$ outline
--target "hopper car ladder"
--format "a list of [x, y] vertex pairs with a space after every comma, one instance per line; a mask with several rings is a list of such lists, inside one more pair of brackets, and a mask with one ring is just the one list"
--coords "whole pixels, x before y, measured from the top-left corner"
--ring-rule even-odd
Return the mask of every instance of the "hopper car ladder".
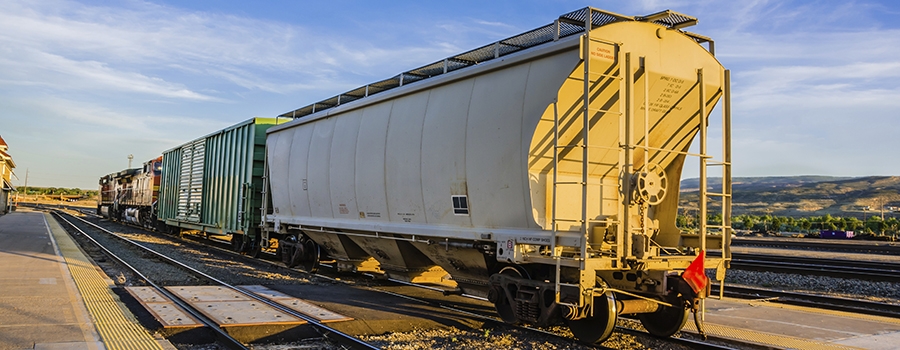
[[[581, 52], [583, 67], [583, 93], [581, 100], [580, 118], [582, 119], [581, 143], [560, 145], [560, 120], [558, 110], [558, 101], [553, 101], [553, 158], [551, 220], [552, 237], [551, 242], [551, 257], [555, 262], [555, 303], [572, 307], [580, 306], [560, 301], [560, 286], [579, 287], [579, 304], [584, 305], [585, 288], [593, 288], [593, 286], [586, 287], [580, 284], [561, 283], [561, 261], [566, 258], [562, 256], [563, 247], [556, 245], [560, 222], [576, 223], [580, 225], [579, 256], [574, 259], [579, 261], [579, 269], [584, 271], [589, 254], [588, 250], [590, 223], [601, 223], [607, 225], [615, 225], [618, 229], [617, 237], [622, 237], [623, 224], [618, 220], [589, 220], [587, 211], [589, 178], [589, 152], [591, 148], [608, 148], [606, 147], [591, 146], [589, 136], [591, 114], [596, 113], [615, 115], [621, 120], [626, 111], [625, 103], [619, 103], [619, 111], [614, 111], [591, 108], [591, 86], [601, 81], [618, 82], [619, 91], [625, 91], [630, 83], [624, 74], [630, 67], [623, 67], [622, 62], [626, 61], [618, 43], [591, 38], [590, 34], [593, 27], [591, 11], [597, 11], [589, 8], [585, 23], [585, 33], [582, 37]], [[572, 185], [581, 187], [581, 211], [579, 219], [560, 218], [557, 207], [559, 195], [558, 187], [562, 185]], [[596, 73], [591, 71], [590, 62], [591, 49], [593, 42], [615, 47], [618, 70], [610, 73]], [[559, 181], [560, 151], [572, 149], [581, 149], [581, 181]], [[622, 173], [628, 147], [617, 147], [619, 154], [618, 173]], [[625, 250], [621, 244], [616, 247], [616, 256], [624, 256]], [[619, 206], [618, 218], [625, 217], [623, 209]], [[615, 187], [619, 184], [606, 184], [601, 181], [600, 186]], [[625, 129], [621, 126], [620, 133]], [[596, 81], [591, 79], [597, 77]]]

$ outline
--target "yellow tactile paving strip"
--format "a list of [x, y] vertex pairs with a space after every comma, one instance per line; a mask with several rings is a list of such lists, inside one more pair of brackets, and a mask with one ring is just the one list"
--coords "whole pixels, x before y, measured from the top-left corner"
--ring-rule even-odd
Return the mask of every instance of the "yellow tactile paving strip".
[[747, 301], [748, 305], [772, 307], [791, 310], [797, 310], [815, 313], [838, 316], [846, 318], [853, 318], [863, 320], [878, 321], [876, 322], [900, 324], [900, 319], [882, 316], [859, 313], [855, 313], [843, 311], [827, 310], [801, 306], [777, 303], [772, 303], [765, 301]]
[[[773, 346], [777, 348], [782, 348], [802, 350], [839, 349], [860, 349], [860, 348], [820, 342], [804, 339], [749, 330], [714, 324], [704, 323], [703, 327], [706, 334], [711, 337], [731, 339], [764, 345]], [[698, 333], [693, 321], [690, 317], [683, 330], [693, 333]]]
[[64, 258], [89, 313], [106, 348], [111, 350], [154, 349], [162, 350], [164, 348], [132, 317], [128, 317], [117, 300], [117, 296], [110, 290], [108, 281], [98, 270], [73, 241], [49, 214], [45, 214], [51, 231]]

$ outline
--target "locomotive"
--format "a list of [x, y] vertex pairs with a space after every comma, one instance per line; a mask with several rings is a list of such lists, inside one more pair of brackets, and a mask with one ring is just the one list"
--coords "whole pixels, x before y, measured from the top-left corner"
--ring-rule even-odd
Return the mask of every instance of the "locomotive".
[[99, 192], [100, 198], [98, 202], [97, 215], [116, 218], [128, 223], [149, 228], [156, 228], [156, 205], [158, 197], [161, 175], [161, 168], [162, 156], [143, 163], [143, 168], [132, 168], [103, 176], [99, 181]]
[[[264, 249], [277, 253], [287, 265], [314, 271], [321, 259], [335, 260], [338, 270], [376, 273], [404, 281], [440, 285], [448, 291], [483, 297], [492, 302], [504, 322], [543, 325], [565, 323], [583, 343], [601, 343], [611, 335], [618, 316], [635, 315], [652, 335], [667, 337], [682, 329], [692, 310], [699, 329], [703, 330], [697, 316], [710, 289], [706, 269], [716, 268], [716, 278], [722, 281], [730, 256], [731, 176], [729, 74], [714, 56], [712, 39], [682, 30], [698, 20], [669, 10], [645, 16], [628, 16], [586, 7], [563, 15], [551, 24], [432, 63], [268, 119], [256, 118], [164, 152], [157, 201], [151, 207], [157, 228], [230, 235], [235, 249], [255, 254]], [[675, 226], [681, 172], [687, 157], [696, 157], [700, 165], [700, 215], [705, 218], [711, 198], [721, 201], [723, 224], [715, 227], [702, 222], [699, 233], [687, 234]], [[710, 113], [722, 99], [722, 159], [716, 160], [707, 152]], [[709, 192], [706, 180], [709, 167], [719, 168], [723, 178], [721, 192]], [[105, 211], [129, 219], [115, 203]], [[689, 152], [695, 138], [699, 143], [699, 153]], [[720, 249], [719, 256], [706, 256], [707, 249]], [[139, 209], [134, 217], [139, 223], [145, 216]]]

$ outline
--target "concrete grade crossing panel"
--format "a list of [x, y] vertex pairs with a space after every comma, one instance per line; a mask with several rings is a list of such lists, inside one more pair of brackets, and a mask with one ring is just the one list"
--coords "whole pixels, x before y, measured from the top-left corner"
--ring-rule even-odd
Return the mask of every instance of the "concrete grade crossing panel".
[[353, 318], [345, 316], [317, 306], [303, 300], [283, 293], [260, 285], [246, 285], [241, 287], [249, 291], [297, 311], [315, 319], [323, 323], [354, 320]]
[[181, 287], [166, 287], [166, 289], [188, 303], [221, 326], [246, 326], [264, 324], [293, 324], [298, 325], [307, 323], [307, 321], [285, 313], [244, 295], [225, 288], [210, 286], [183, 286]]
[[156, 291], [151, 287], [126, 286], [125, 289], [130, 294], [153, 315], [163, 328], [186, 328], [203, 327], [202, 323], [189, 314], [172, 301]]

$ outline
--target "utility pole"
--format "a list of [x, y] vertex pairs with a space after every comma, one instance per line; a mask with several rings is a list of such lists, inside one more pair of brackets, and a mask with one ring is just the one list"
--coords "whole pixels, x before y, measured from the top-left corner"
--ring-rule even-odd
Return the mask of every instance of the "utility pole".
[[24, 187], [24, 190], [26, 198], [27, 199], [28, 180], [29, 170], [30, 169], [26, 168], [26, 175]]

